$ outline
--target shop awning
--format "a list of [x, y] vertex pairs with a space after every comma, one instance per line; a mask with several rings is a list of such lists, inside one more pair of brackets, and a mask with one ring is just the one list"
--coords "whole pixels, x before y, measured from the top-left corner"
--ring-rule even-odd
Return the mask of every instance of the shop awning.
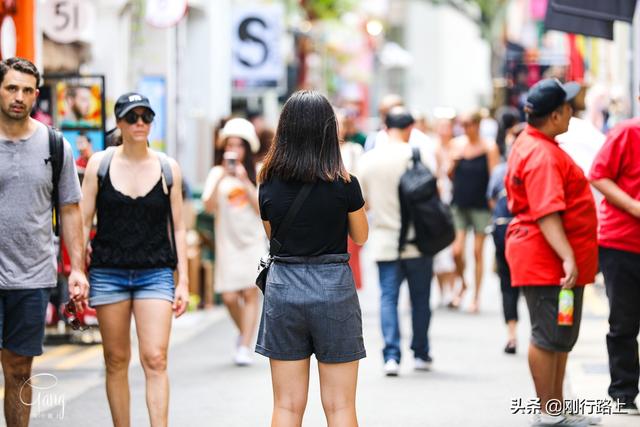
[[609, 21], [618, 20], [630, 23], [633, 21], [637, 0], [550, 0], [550, 6], [556, 12], [590, 18]]
[[613, 40], [613, 20], [607, 20], [581, 16], [569, 13], [558, 11], [554, 6], [554, 0], [550, 0], [546, 13], [544, 25], [546, 30], [555, 30], [588, 36]]

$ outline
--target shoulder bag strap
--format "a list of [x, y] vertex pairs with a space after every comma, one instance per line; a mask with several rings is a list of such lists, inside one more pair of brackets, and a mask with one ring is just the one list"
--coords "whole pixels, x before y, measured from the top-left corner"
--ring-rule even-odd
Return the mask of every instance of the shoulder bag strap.
[[295, 217], [298, 213], [302, 205], [310, 193], [314, 183], [306, 183], [300, 190], [295, 199], [277, 230], [272, 236], [270, 243], [270, 255], [274, 256], [278, 254], [282, 248], [286, 235]]

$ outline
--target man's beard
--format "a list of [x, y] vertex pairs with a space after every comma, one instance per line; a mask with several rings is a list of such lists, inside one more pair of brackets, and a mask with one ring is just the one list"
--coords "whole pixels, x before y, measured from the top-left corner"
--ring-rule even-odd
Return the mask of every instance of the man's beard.
[[31, 109], [24, 106], [24, 109], [20, 112], [14, 112], [10, 110], [6, 110], [2, 107], [0, 107], [0, 110], [5, 117], [11, 120], [18, 121], [22, 121], [30, 115], [31, 111]]

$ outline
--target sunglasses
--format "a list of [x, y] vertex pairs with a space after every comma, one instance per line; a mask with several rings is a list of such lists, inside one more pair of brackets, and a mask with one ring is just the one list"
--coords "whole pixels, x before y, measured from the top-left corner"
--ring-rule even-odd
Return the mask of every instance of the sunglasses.
[[145, 124], [151, 124], [154, 118], [154, 114], [150, 111], [146, 110], [141, 114], [136, 113], [135, 111], [131, 111], [127, 113], [124, 117], [124, 119], [127, 123], [132, 125], [137, 123], [140, 117]]
[[64, 314], [69, 324], [73, 330], [77, 330], [82, 331], [89, 330], [90, 326], [83, 325], [77, 317], [76, 306], [73, 300], [69, 300], [64, 309]]

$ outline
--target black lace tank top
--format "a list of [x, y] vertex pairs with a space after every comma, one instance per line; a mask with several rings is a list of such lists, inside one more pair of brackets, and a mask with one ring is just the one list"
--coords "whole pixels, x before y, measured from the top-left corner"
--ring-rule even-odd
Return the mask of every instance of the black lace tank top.
[[487, 153], [469, 159], [461, 158], [454, 172], [453, 181], [453, 193], [452, 204], [462, 208], [472, 208], [488, 210], [488, 204], [486, 198], [486, 191], [489, 181], [489, 173]]
[[122, 268], [126, 269], [169, 268], [175, 269], [177, 262], [175, 253], [169, 235], [170, 198], [164, 193], [162, 177], [146, 195], [134, 199], [120, 192], [113, 187], [109, 174], [107, 172], [99, 189], [96, 201], [97, 217], [97, 233], [92, 242], [91, 268]]

